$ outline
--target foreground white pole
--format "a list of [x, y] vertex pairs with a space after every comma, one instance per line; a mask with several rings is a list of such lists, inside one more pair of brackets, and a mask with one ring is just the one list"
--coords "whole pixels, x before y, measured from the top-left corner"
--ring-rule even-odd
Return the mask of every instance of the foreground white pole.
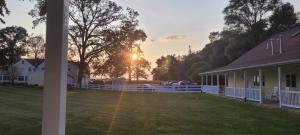
[[44, 81], [43, 104], [43, 110], [42, 131], [42, 135], [65, 135], [66, 106], [66, 93], [67, 71], [67, 49], [68, 39], [67, 35], [68, 29], [68, 0], [47, 0], [47, 12], [46, 43], [46, 52], [45, 75]]

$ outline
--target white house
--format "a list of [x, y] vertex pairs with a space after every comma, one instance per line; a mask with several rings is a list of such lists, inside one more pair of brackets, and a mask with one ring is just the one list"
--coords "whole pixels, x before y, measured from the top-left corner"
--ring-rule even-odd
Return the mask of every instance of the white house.
[[278, 102], [280, 106], [300, 108], [300, 25], [288, 31], [272, 35], [271, 37], [254, 48], [227, 66], [201, 73], [203, 90], [213, 94], [224, 94], [225, 96], [260, 102], [260, 103], [267, 102]]
[[[32, 85], [36, 85], [43, 86], [44, 84], [44, 73], [45, 63], [44, 59], [22, 59], [13, 65], [14, 73], [13, 71], [13, 76], [15, 76], [15, 83], [22, 83]], [[78, 76], [78, 70], [79, 72], [78, 64], [75, 62], [69, 61], [68, 64], [67, 83], [68, 85], [72, 85], [76, 84]], [[0, 78], [0, 82], [9, 82], [10, 80], [11, 73], [8, 72], [10, 71], [2, 71]], [[83, 76], [82, 83], [82, 87], [87, 87], [90, 80], [90, 78], [89, 71], [86, 71]]]

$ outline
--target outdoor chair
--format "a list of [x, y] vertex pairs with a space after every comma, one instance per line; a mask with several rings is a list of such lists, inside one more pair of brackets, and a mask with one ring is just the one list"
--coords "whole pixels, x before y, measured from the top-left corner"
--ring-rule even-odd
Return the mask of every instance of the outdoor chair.
[[[272, 91], [271, 97], [271, 101], [277, 101], [278, 101], [279, 97], [279, 91], [278, 87], [274, 87]], [[275, 99], [276, 100], [274, 100], [274, 99]]]

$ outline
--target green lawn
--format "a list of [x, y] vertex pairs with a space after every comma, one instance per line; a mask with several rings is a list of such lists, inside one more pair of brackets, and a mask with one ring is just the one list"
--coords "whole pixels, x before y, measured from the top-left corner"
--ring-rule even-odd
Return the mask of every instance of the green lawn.
[[[159, 134], [177, 135], [181, 134], [186, 135], [215, 134], [226, 134], [230, 135], [237, 134], [258, 134], [256, 135], [276, 134], [280, 135], [287, 134], [300, 134], [300, 115], [282, 110], [278, 109], [269, 109], [224, 98], [201, 94], [169, 94], [147, 93], [126, 93], [98, 91], [68, 91], [67, 121], [67, 135], [161, 135]], [[0, 135], [40, 135], [41, 129], [41, 115], [42, 89], [26, 87], [20, 87], [0, 86]]]

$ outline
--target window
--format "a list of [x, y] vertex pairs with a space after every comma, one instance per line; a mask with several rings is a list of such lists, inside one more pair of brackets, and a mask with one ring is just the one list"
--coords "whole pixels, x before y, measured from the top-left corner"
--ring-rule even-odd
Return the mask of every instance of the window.
[[212, 85], [211, 76], [209, 76], [207, 77], [208, 81], [208, 84], [206, 85]]
[[[253, 78], [253, 85], [256, 86], [260, 86], [260, 82], [261, 84], [260, 79], [259, 75], [254, 75]], [[263, 75], [261, 81], [262, 79], [262, 86], [265, 86], [265, 78]]]
[[32, 68], [30, 67], [29, 66], [28, 71], [32, 71]]
[[22, 61], [22, 64], [24, 64], [24, 61]]
[[296, 81], [297, 83], [296, 76], [295, 74], [289, 74], [287, 75], [286, 76], [286, 87], [294, 87], [295, 89], [296, 85]]
[[17, 80], [20, 81], [25, 81], [25, 77], [23, 76], [18, 76]]
[[3, 76], [0, 76], [0, 80], [2, 80]]
[[9, 80], [9, 76], [3, 76], [3, 80], [5, 81]]
[[25, 77], [25, 81], [29, 80], [28, 79], [26, 75]]

